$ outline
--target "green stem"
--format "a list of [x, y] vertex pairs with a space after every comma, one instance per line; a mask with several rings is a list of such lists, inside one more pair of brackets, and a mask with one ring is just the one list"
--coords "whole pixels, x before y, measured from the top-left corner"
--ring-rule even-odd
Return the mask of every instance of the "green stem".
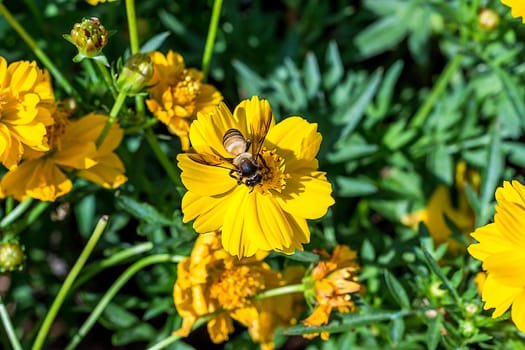
[[125, 134], [129, 135], [130, 134], [134, 134], [145, 129], [151, 128], [152, 127], [158, 123], [160, 121], [156, 118], [150, 118], [145, 122], [139, 125], [133, 126], [125, 129]]
[[116, 119], [120, 110], [125, 102], [127, 96], [126, 92], [120, 91], [116, 99], [110, 112], [108, 120], [105, 125], [103, 129], [96, 142], [97, 149], [102, 144], [108, 133], [112, 125]]
[[16, 232], [20, 232], [32, 224], [35, 220], [39, 218], [42, 213], [48, 208], [51, 203], [52, 202], [39, 202], [37, 205], [32, 208], [28, 215], [23, 222], [15, 227]]
[[85, 264], [105, 229], [107, 225], [108, 218], [105, 214], [98, 222], [91, 236], [83, 250], [66, 278], [59, 291], [44, 320], [40, 328], [35, 341], [31, 350], [37, 350], [41, 349], [51, 326], [63, 302], [80, 271]]
[[29, 197], [28, 198], [21, 202], [0, 221], [0, 228], [4, 228], [13, 222], [25, 212], [33, 202], [33, 198]]
[[447, 86], [452, 77], [459, 67], [462, 61], [462, 55], [458, 53], [454, 57], [447, 65], [441, 74], [433, 88], [430, 94], [426, 99], [423, 105], [418, 110], [413, 118], [410, 123], [410, 128], [418, 128], [422, 126], [431, 111], [434, 107], [439, 97], [444, 93]]
[[44, 52], [40, 49], [36, 43], [32, 38], [24, 29], [12, 15], [0, 0], [0, 13], [7, 21], [11, 26], [26, 43], [34, 53], [40, 60], [49, 71], [55, 79], [62, 87], [66, 92], [67, 94], [72, 96], [78, 100], [82, 100], [79, 94], [56, 67]]
[[[172, 162], [168, 159], [166, 155], [161, 149], [157, 139], [155, 135], [151, 129], [147, 129], [145, 132], [145, 137], [154, 153], [161, 164], [170, 178], [178, 189], [183, 187], [180, 177], [179, 171], [174, 167]], [[181, 195], [183, 194], [178, 190]]]
[[7, 197], [6, 200], [5, 206], [6, 206], [5, 210], [6, 214], [8, 214], [13, 210], [14, 206], [14, 198], [12, 197]]
[[126, 10], [127, 14], [128, 26], [130, 38], [130, 47], [132, 55], [140, 52], [140, 48], [139, 43], [137, 26], [134, 0], [126, 0]]
[[304, 285], [302, 284], [296, 284], [292, 285], [288, 285], [268, 290], [262, 292], [258, 294], [254, 297], [254, 300], [259, 300], [276, 296], [295, 293], [303, 293], [304, 291]]
[[[182, 338], [182, 336], [177, 334], [173, 334], [159, 342], [151, 347], [150, 347], [145, 350], [158, 350], [163, 349], [168, 346]], [[192, 330], [194, 330], [198, 328], [208, 321], [208, 320], [214, 316], [216, 315], [214, 314], [209, 314], [211, 315], [204, 316], [198, 319], [194, 324], [192, 328]]]
[[12, 349], [17, 350], [22, 350], [22, 347], [17, 337], [7, 310], [4, 304], [2, 297], [0, 295], [0, 316], [3, 325], [12, 347]]
[[127, 269], [113, 284], [107, 291], [92, 312], [88, 318], [83, 324], [68, 345], [67, 344], [66, 350], [74, 349], [87, 334], [106, 307], [113, 298], [129, 279], [140, 270], [149, 265], [167, 262], [177, 262], [182, 261], [183, 257], [166, 254], [159, 254], [146, 257], [136, 262]]
[[202, 68], [204, 77], [202, 81], [206, 82], [208, 77], [209, 67], [210, 63], [217, 31], [222, 5], [223, 0], [214, 0], [214, 6], [213, 4], [212, 14], [209, 26], [202, 62]]
[[113, 81], [107, 67], [100, 61], [98, 60], [93, 60], [95, 61], [97, 66], [102, 74], [105, 82], [114, 99], [118, 98], [118, 94], [114, 86]]
[[124, 261], [133, 256], [138, 255], [150, 250], [155, 246], [150, 242], [146, 242], [121, 251], [112, 255], [104, 260], [98, 261], [89, 266], [86, 267], [83, 273], [77, 280], [71, 289], [75, 289], [106, 268], [115, 265]]

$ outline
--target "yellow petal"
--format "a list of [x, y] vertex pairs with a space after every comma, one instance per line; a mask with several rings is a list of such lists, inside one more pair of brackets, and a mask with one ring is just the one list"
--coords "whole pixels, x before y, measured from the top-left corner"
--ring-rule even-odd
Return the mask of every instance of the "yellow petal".
[[523, 288], [519, 287], [510, 287], [506, 285], [497, 282], [489, 273], [483, 286], [482, 299], [485, 303], [484, 308], [485, 310], [495, 308], [492, 317], [496, 318], [502, 315], [510, 306], [518, 295], [522, 292]]
[[88, 168], [88, 169], [79, 171], [78, 176], [100, 185], [109, 189], [114, 189], [125, 183], [128, 178], [124, 175], [125, 169], [123, 164], [119, 157], [115, 153], [111, 153], [101, 158], [97, 158], [97, 165]]
[[510, 242], [504, 239], [500, 233], [496, 224], [494, 222], [478, 228], [470, 235], [480, 243], [470, 245], [468, 248], [469, 253], [478, 260], [484, 260], [490, 255], [513, 249], [513, 247]]
[[525, 22], [525, 3], [521, 0], [501, 0], [502, 3], [512, 8], [512, 16], [516, 18], [518, 17], [522, 17], [522, 20], [524, 24]]
[[276, 195], [276, 199], [285, 211], [295, 216], [310, 219], [316, 219], [325, 215], [329, 206], [333, 205], [336, 201], [331, 197], [332, 187], [326, 178], [325, 173], [321, 172], [313, 172], [307, 171], [302, 173], [297, 173], [291, 174], [290, 178], [286, 180], [286, 189], [280, 195]]
[[213, 196], [223, 194], [238, 186], [236, 180], [229, 175], [230, 170], [218, 166], [206, 165], [197, 162], [189, 158], [188, 154], [180, 154], [177, 156], [178, 166], [182, 171], [181, 178], [183, 183], [188, 190], [196, 194], [203, 196]]
[[211, 319], [208, 323], [207, 328], [211, 339], [214, 343], [218, 344], [228, 340], [229, 334], [234, 331], [233, 322], [231, 318], [224, 312]]
[[494, 217], [494, 222], [496, 223], [498, 231], [501, 233], [503, 239], [508, 241], [512, 245], [525, 249], [525, 236], [522, 231], [525, 226], [525, 208], [521, 205], [504, 200], [500, 200], [496, 209], [496, 213]]
[[525, 287], [525, 257], [522, 250], [512, 250], [510, 251], [505, 251], [486, 257], [483, 262], [483, 269], [487, 271], [495, 280], [510, 287]]
[[226, 158], [233, 157], [225, 149], [223, 143], [223, 137], [227, 130], [231, 128], [236, 128], [243, 132], [240, 128], [239, 122], [235, 121], [231, 113], [224, 103], [220, 103], [212, 113], [198, 113], [197, 119], [191, 124], [190, 133], [190, 139], [192, 146], [197, 153], [216, 154]]
[[[277, 146], [280, 150], [278, 153], [287, 159], [300, 159], [311, 160], [315, 158], [318, 152], [322, 138], [321, 134], [317, 132], [317, 123], [310, 123], [304, 119], [299, 117], [288, 117], [271, 128], [267, 136], [266, 140], [269, 144]], [[287, 151], [293, 153], [287, 156]]]
[[523, 288], [521, 292], [516, 298], [513, 303], [511, 312], [511, 316], [514, 323], [521, 332], [525, 332], [525, 291]]
[[204, 233], [214, 231], [220, 229], [223, 224], [225, 215], [229, 207], [229, 197], [208, 197], [197, 195], [191, 192], [187, 192], [184, 196], [182, 202], [182, 210], [184, 214], [183, 220], [185, 223], [194, 219], [193, 228], [200, 233]]

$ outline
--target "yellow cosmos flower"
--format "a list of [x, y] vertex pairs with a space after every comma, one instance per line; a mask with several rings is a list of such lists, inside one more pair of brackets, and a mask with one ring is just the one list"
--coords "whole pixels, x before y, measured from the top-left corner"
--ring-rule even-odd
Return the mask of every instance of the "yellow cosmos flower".
[[[201, 233], [222, 229], [222, 244], [229, 253], [241, 257], [251, 256], [259, 250], [269, 251], [273, 250], [291, 254], [297, 249], [302, 250], [302, 244], [309, 243], [310, 233], [306, 220], [321, 218], [335, 201], [331, 196], [332, 186], [327, 180], [324, 172], [317, 171], [318, 163], [316, 157], [322, 138], [316, 126], [299, 117], [290, 117], [275, 126], [269, 102], [254, 97], [240, 103], [232, 114], [224, 104], [220, 104], [213, 112], [206, 114], [202, 113], [192, 125], [190, 131], [190, 139], [195, 153], [180, 154], [177, 158], [179, 166], [182, 170], [182, 181], [188, 190], [182, 201], [185, 222], [195, 219], [193, 227]], [[224, 149], [223, 138], [228, 130], [227, 143], [235, 145], [242, 155], [238, 157]], [[251, 171], [251, 176], [245, 176], [246, 170]], [[231, 165], [242, 159], [241, 165]], [[257, 147], [261, 152], [257, 158]], [[251, 149], [244, 152], [249, 144]], [[231, 132], [232, 127], [237, 131]]]
[[502, 187], [497, 189], [495, 195], [497, 201], [496, 212], [493, 223], [488, 224], [477, 229], [471, 234], [479, 243], [473, 244], [468, 247], [468, 252], [475, 258], [483, 262], [483, 270], [487, 272], [487, 277], [482, 286], [482, 299], [485, 303], [484, 309], [494, 308], [493, 318], [499, 317], [512, 306], [511, 316], [518, 329], [525, 333], [525, 254], [525, 235], [523, 231], [525, 224], [525, 186], [516, 181], [504, 182]]
[[222, 96], [212, 85], [203, 83], [203, 74], [196, 69], [186, 67], [182, 56], [170, 50], [166, 56], [159, 52], [150, 53], [154, 68], [154, 72], [150, 82], [151, 87], [148, 91], [152, 97], [146, 101], [149, 110], [162, 122], [168, 126], [169, 130], [180, 138], [183, 151], [190, 148], [188, 135], [191, 123], [196, 117], [198, 112], [206, 113], [212, 110], [217, 104], [223, 100]]
[[[468, 169], [467, 164], [461, 160], [456, 166], [456, 174], [454, 194], [447, 186], [442, 185], [438, 186], [431, 196], [426, 208], [407, 215], [400, 220], [403, 224], [417, 228], [419, 222], [425, 223], [436, 245], [447, 243], [449, 252], [454, 253], [464, 251], [465, 247], [459, 242], [450, 238], [452, 232], [445, 220], [445, 216], [449, 218], [460, 230], [466, 234], [470, 233], [474, 229], [475, 219], [474, 214], [467, 198], [465, 187], [466, 183], [470, 184], [476, 191], [479, 187], [480, 181], [479, 173]], [[457, 195], [457, 202], [452, 199], [453, 195]]]
[[[350, 293], [356, 293], [361, 290], [361, 286], [358, 281], [357, 277], [360, 267], [357, 262], [357, 253], [348, 246], [344, 245], [339, 245], [335, 247], [331, 258], [326, 252], [322, 251], [322, 255], [330, 260], [319, 262], [312, 271], [311, 276], [305, 278], [305, 295], [307, 299], [315, 308], [313, 312], [309, 317], [302, 321], [303, 324], [310, 326], [318, 326], [327, 324], [329, 320], [330, 315], [333, 310], [343, 313], [355, 312], [356, 308]], [[324, 340], [328, 339], [329, 333], [323, 332], [320, 337]], [[319, 334], [308, 334], [303, 337], [310, 338], [317, 336]]]
[[525, 2], [522, 0], [501, 0], [502, 3], [512, 9], [512, 15], [514, 18], [521, 17], [524, 24], [525, 22]]
[[32, 197], [44, 201], [53, 201], [71, 191], [73, 182], [65, 174], [74, 170], [79, 170], [78, 175], [108, 188], [114, 188], [125, 182], [124, 167], [121, 161], [113, 152], [122, 139], [123, 132], [118, 125], [113, 125], [104, 142], [98, 150], [95, 145], [96, 140], [107, 120], [106, 116], [94, 114], [87, 115], [77, 120], [69, 120], [67, 111], [60, 109], [53, 115], [55, 120], [54, 124], [48, 128], [49, 143], [52, 148], [47, 152], [28, 151], [19, 166], [6, 173], [0, 182], [3, 196], [12, 196], [16, 199], [21, 201], [28, 197]]
[[174, 300], [178, 313], [183, 319], [182, 327], [174, 333], [184, 336], [188, 336], [193, 325], [198, 318], [215, 313], [207, 325], [211, 340], [215, 343], [220, 343], [228, 340], [229, 334], [234, 331], [233, 319], [247, 327], [253, 341], [261, 343], [262, 349], [273, 349], [273, 335], [277, 326], [282, 325], [290, 325], [295, 319], [292, 295], [277, 296], [259, 301], [252, 301], [253, 297], [262, 291], [280, 286], [283, 281], [280, 273], [271, 269], [269, 265], [260, 260], [265, 254], [250, 258], [239, 259], [228, 254], [221, 246], [219, 235], [214, 232], [199, 235], [195, 243], [191, 256], [182, 260], [178, 266], [177, 280], [174, 287]]
[[21, 159], [25, 149], [30, 149], [38, 151], [45, 151], [49, 149], [46, 138], [46, 127], [53, 123], [52, 113], [55, 107], [55, 101], [50, 79], [48, 72], [39, 69], [35, 62], [21, 61], [15, 62], [8, 65], [4, 58], [0, 56], [0, 160], [4, 166], [10, 169], [16, 166]]

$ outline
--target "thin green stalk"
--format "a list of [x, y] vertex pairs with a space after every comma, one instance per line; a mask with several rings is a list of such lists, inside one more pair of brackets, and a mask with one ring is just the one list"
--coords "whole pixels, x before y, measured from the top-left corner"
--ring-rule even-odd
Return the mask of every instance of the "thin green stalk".
[[120, 91], [116, 99], [110, 112], [108, 120], [105, 125], [103, 129], [96, 142], [97, 149], [102, 144], [108, 133], [112, 125], [117, 118], [119, 112], [123, 105], [125, 101], [127, 96], [126, 92]]
[[157, 139], [155, 135], [151, 129], [147, 129], [145, 132], [145, 137], [154, 153], [161, 164], [172, 181], [173, 181], [177, 188], [182, 188], [183, 186], [180, 178], [180, 174], [178, 170], [174, 167], [172, 162], [168, 159], [166, 155], [161, 149]]
[[262, 292], [258, 294], [254, 297], [254, 300], [259, 300], [276, 296], [294, 293], [303, 293], [304, 291], [304, 285], [302, 284], [296, 284], [292, 285], [288, 285], [268, 290]]
[[137, 25], [134, 0], [126, 0], [126, 9], [127, 15], [128, 25], [130, 40], [130, 49], [132, 55], [140, 52], [140, 49], [138, 35]]
[[78, 100], [82, 100], [79, 94], [57, 68], [45, 53], [40, 49], [36, 43], [12, 15], [0, 0], [0, 15], [4, 17], [11, 26], [26, 43], [49, 71], [60, 86], [65, 90], [67, 94], [72, 96]]
[[89, 240], [66, 278], [61, 287], [42, 324], [40, 328], [35, 341], [31, 350], [37, 350], [41, 349], [51, 326], [58, 312], [80, 271], [85, 264], [105, 229], [108, 221], [108, 218], [105, 214], [98, 222]]
[[4, 228], [13, 222], [17, 219], [29, 208], [33, 201], [32, 197], [28, 197], [28, 198], [21, 202], [3, 218], [0, 222], [0, 228]]
[[7, 310], [4, 304], [2, 297], [0, 295], [0, 317], [5, 330], [11, 344], [13, 350], [22, 350], [22, 347], [17, 337]]
[[133, 126], [125, 129], [125, 134], [129, 135], [130, 134], [134, 134], [138, 132], [152, 127], [157, 124], [159, 120], [155, 118], [150, 118], [145, 122], [139, 125]]
[[454, 74], [458, 69], [462, 61], [462, 54], [456, 54], [452, 60], [448, 62], [447, 66], [445, 67], [433, 88], [430, 94], [426, 99], [423, 105], [419, 109], [414, 116], [410, 123], [410, 127], [414, 128], [418, 128], [422, 126], [429, 114], [431, 112], [440, 96], [444, 93], [447, 86], [449, 82]]
[[131, 278], [137, 272], [149, 265], [167, 262], [180, 262], [185, 257], [178, 256], [174, 256], [167, 254], [159, 254], [146, 257], [136, 262], [127, 269], [112, 285], [107, 291], [94, 309], [67, 346], [65, 350], [70, 350], [75, 348], [87, 334], [106, 307], [118, 292]]
[[115, 88], [113, 81], [107, 67], [100, 61], [99, 60], [95, 60], [96, 64], [103, 76], [105, 82], [114, 99], [116, 99], [118, 95], [118, 93]]
[[27, 216], [20, 224], [15, 226], [14, 229], [15, 227], [16, 232], [20, 232], [32, 224], [35, 220], [39, 218], [42, 213], [48, 208], [51, 203], [52, 202], [38, 202], [38, 204], [33, 207]]
[[214, 0], [214, 6], [213, 4], [212, 14], [209, 26], [202, 62], [202, 69], [204, 77], [202, 81], [207, 81], [210, 63], [216, 36], [222, 5], [223, 0]]
[[86, 282], [95, 275], [102, 271], [106, 268], [117, 264], [127, 260], [131, 257], [138, 255], [150, 250], [154, 247], [153, 243], [149, 242], [145, 242], [129, 248], [123, 250], [103, 260], [95, 262], [91, 265], [86, 267], [82, 275], [79, 276], [79, 277], [71, 289], [75, 289]]
[[[159, 342], [151, 347], [150, 347], [145, 350], [158, 350], [163, 349], [168, 346], [182, 338], [182, 336], [177, 334], [177, 335], [173, 334]], [[198, 319], [194, 324], [192, 328], [192, 330], [194, 330], [198, 328], [204, 324], [211, 318], [216, 314], [209, 314], [211, 315], [204, 316]]]

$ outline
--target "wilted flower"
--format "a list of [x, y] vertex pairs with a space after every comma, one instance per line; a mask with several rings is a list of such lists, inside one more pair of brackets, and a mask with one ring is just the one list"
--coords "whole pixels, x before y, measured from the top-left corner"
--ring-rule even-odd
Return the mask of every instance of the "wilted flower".
[[84, 58], [95, 58], [102, 59], [105, 64], [107, 64], [107, 60], [102, 55], [102, 49], [107, 45], [109, 33], [102, 24], [99, 19], [95, 17], [84, 18], [81, 23], [76, 23], [71, 31], [69, 35], [64, 35], [64, 38], [76, 46], [78, 50], [78, 55], [73, 60], [76, 62], [80, 61]]
[[496, 212], [494, 216], [494, 222], [478, 228], [471, 234], [479, 243], [473, 244], [468, 247], [468, 252], [475, 258], [482, 261], [483, 270], [487, 272], [486, 280], [480, 286], [482, 290], [482, 299], [485, 303], [484, 310], [495, 308], [491, 317], [496, 318], [500, 316], [512, 306], [511, 315], [513, 321], [521, 331], [525, 333], [525, 254], [525, 234], [523, 230], [525, 226], [525, 186], [516, 181], [509, 182], [505, 181], [496, 191], [495, 196], [497, 201]]
[[151, 98], [146, 101], [149, 110], [162, 122], [168, 126], [169, 130], [180, 138], [183, 151], [190, 148], [188, 135], [191, 122], [196, 118], [198, 112], [208, 113], [224, 98], [212, 85], [203, 83], [203, 73], [195, 69], [186, 67], [182, 56], [170, 50], [166, 56], [159, 52], [150, 53], [154, 68], [154, 74], [148, 85], [152, 85], [148, 90]]
[[[206, 114], [200, 113], [198, 119], [191, 125], [190, 138], [195, 153], [180, 154], [177, 158], [182, 172], [182, 181], [188, 190], [182, 201], [185, 222], [195, 219], [193, 227], [201, 233], [222, 229], [222, 243], [227, 252], [240, 257], [251, 256], [259, 250], [269, 251], [273, 250], [290, 254], [297, 249], [302, 250], [302, 244], [309, 243], [310, 233], [306, 220], [321, 218], [334, 201], [331, 195], [332, 188], [324, 173], [317, 170], [318, 164], [316, 157], [322, 138], [321, 134], [317, 132], [317, 124], [310, 123], [299, 117], [290, 117], [275, 126], [269, 102], [254, 97], [240, 103], [232, 114], [224, 104], [220, 104], [214, 111]], [[236, 148], [233, 154], [226, 150], [223, 141]], [[234, 156], [241, 153], [240, 157]]]
[[35, 62], [22, 61], [14, 62], [8, 65], [5, 59], [0, 55], [0, 160], [4, 166], [10, 169], [16, 166], [21, 159], [25, 150], [30, 149], [38, 151], [45, 151], [49, 149], [46, 137], [46, 127], [53, 124], [52, 114], [55, 108], [55, 99], [48, 72], [39, 69]]
[[119, 90], [132, 94], [140, 92], [153, 75], [153, 67], [150, 56], [146, 54], [142, 54], [135, 54], [128, 58], [120, 73], [116, 83]]
[[283, 281], [280, 273], [274, 270], [267, 264], [261, 260], [264, 255], [251, 258], [239, 259], [228, 254], [221, 246], [219, 237], [217, 233], [211, 232], [199, 236], [196, 241], [191, 256], [181, 261], [178, 266], [177, 280], [174, 289], [174, 300], [178, 313], [183, 319], [182, 327], [174, 333], [187, 336], [196, 320], [206, 315], [213, 314], [207, 325], [211, 340], [216, 344], [228, 340], [229, 334], [233, 332], [233, 319], [246, 326], [253, 340], [260, 343], [263, 349], [273, 349], [273, 333], [278, 325], [289, 325], [295, 321], [296, 311], [293, 307], [293, 298], [290, 294], [273, 297], [259, 301], [252, 300], [259, 292], [282, 285]]
[[525, 22], [525, 2], [522, 0], [501, 0], [501, 1], [504, 5], [509, 6], [512, 10], [512, 16], [516, 18], [518, 17], [522, 17], [522, 20], [524, 24]]
[[[348, 313], [356, 311], [356, 307], [352, 298], [351, 293], [356, 293], [361, 290], [361, 286], [358, 281], [357, 274], [361, 268], [357, 262], [357, 253], [348, 246], [344, 245], [338, 245], [335, 248], [331, 257], [326, 252], [322, 251], [322, 256], [330, 258], [326, 261], [321, 261], [314, 267], [310, 276], [305, 277], [303, 282], [305, 285], [305, 296], [308, 302], [314, 306], [314, 311], [309, 317], [302, 321], [306, 326], [320, 326], [328, 323], [330, 315], [333, 310], [343, 313]], [[329, 338], [329, 333], [323, 332], [320, 337], [325, 340]], [[311, 339], [319, 334], [309, 334], [304, 336]]]
[[78, 176], [82, 177], [108, 188], [116, 188], [128, 179], [123, 175], [124, 167], [117, 155], [112, 152], [119, 145], [124, 133], [118, 125], [113, 125], [101, 146], [97, 149], [95, 143], [107, 120], [106, 116], [95, 114], [89, 114], [77, 120], [70, 121], [66, 110], [59, 108], [54, 114], [55, 123], [48, 127], [48, 134], [50, 150], [46, 152], [26, 152], [23, 161], [15, 168], [6, 173], [0, 182], [3, 196], [12, 196], [18, 200], [23, 200], [29, 196], [44, 201], [53, 201], [72, 190], [72, 182], [65, 174], [76, 169]]
[[[466, 234], [470, 233], [474, 229], [475, 219], [474, 214], [468, 200], [465, 187], [467, 183], [475, 190], [479, 188], [480, 180], [479, 173], [468, 168], [466, 163], [462, 161], [456, 165], [455, 189], [451, 190], [447, 186], [443, 185], [438, 186], [431, 196], [426, 208], [407, 215], [401, 219], [402, 223], [409, 226], [416, 227], [421, 222], [425, 223], [436, 245], [447, 242], [449, 251], [453, 253], [464, 251], [464, 245], [450, 237], [452, 232], [445, 219], [446, 215], [460, 230]], [[452, 198], [456, 195], [456, 201]]]

